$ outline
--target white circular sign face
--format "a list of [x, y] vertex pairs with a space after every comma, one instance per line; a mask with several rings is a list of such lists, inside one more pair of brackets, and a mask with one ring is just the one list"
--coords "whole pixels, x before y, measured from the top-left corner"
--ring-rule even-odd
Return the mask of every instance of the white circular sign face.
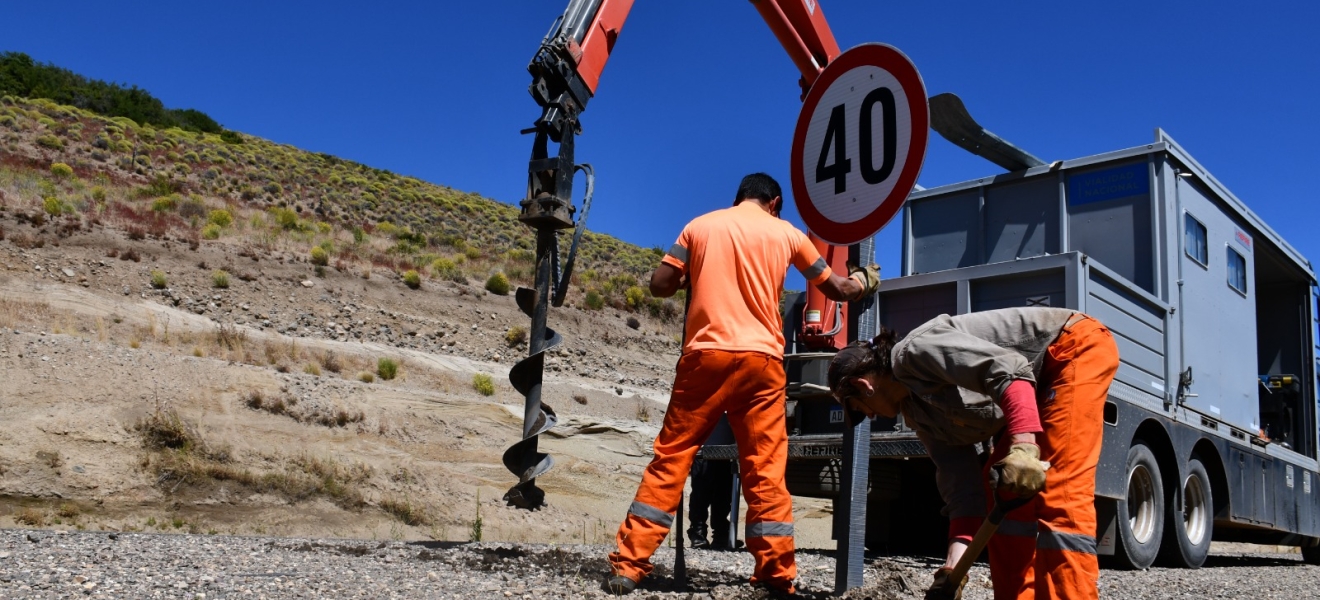
[[835, 245], [853, 244], [876, 233], [896, 215], [915, 183], [924, 158], [929, 121], [924, 85], [910, 61], [897, 50], [882, 44], [869, 44], [850, 49], [825, 68], [808, 94], [795, 131], [791, 168], [795, 204], [811, 232]]

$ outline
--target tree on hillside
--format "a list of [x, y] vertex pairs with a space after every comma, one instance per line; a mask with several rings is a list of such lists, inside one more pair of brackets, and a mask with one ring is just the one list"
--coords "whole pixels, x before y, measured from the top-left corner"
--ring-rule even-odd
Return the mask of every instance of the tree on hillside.
[[51, 64], [36, 63], [29, 55], [17, 52], [0, 52], [0, 93], [31, 98], [43, 98], [110, 116], [123, 116], [140, 123], [164, 128], [178, 127], [186, 130], [220, 134], [224, 129], [211, 117], [195, 109], [169, 109], [147, 91], [135, 86], [125, 87], [119, 84], [90, 79]]

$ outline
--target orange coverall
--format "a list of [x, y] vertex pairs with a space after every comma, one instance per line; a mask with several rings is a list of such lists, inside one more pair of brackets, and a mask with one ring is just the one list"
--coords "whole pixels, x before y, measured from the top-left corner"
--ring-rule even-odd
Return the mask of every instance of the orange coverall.
[[617, 536], [618, 550], [608, 557], [615, 574], [639, 581], [653, 570], [650, 558], [669, 533], [695, 453], [726, 411], [737, 442], [743, 494], [747, 504], [745, 537], [756, 563], [751, 581], [791, 592], [796, 575], [791, 498], [783, 478], [787, 457], [782, 321], [778, 307], [787, 265], [793, 264], [812, 285], [825, 281], [833, 274], [804, 233], [747, 200], [736, 206], [703, 215], [689, 223], [662, 261], [687, 273], [691, 285], [683, 351], [662, 428], [654, 443], [654, 454]]

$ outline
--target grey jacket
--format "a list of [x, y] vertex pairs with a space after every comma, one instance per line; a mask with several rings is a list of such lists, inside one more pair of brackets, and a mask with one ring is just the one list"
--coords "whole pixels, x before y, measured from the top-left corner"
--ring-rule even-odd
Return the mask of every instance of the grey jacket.
[[902, 405], [902, 415], [927, 447], [937, 468], [937, 483], [948, 506], [945, 511], [955, 517], [984, 515], [985, 503], [981, 485], [966, 485], [968, 481], [979, 483], [980, 470], [975, 444], [985, 441], [1006, 424], [998, 400], [1011, 381], [1020, 379], [1036, 383], [1042, 370], [1046, 351], [1076, 311], [1069, 309], [1039, 307], [1002, 309], [955, 316], [942, 315], [916, 328], [894, 346], [891, 354], [894, 378], [913, 392]]

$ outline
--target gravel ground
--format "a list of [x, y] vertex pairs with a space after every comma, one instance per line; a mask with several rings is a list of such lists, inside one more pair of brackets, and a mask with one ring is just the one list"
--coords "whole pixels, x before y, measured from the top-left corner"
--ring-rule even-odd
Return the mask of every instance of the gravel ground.
[[[298, 598], [601, 598], [600, 584], [607, 571], [604, 546], [332, 540], [214, 536], [0, 530], [0, 598]], [[1212, 556], [1206, 567], [1196, 571], [1155, 569], [1142, 572], [1103, 571], [1100, 595], [1109, 598], [1320, 598], [1320, 568], [1302, 564], [1298, 554], [1244, 554]], [[632, 596], [636, 598], [763, 598], [762, 593], [745, 585], [753, 562], [745, 552], [687, 551], [691, 593], [672, 591], [673, 550], [664, 547], [656, 557], [657, 571]], [[919, 599], [935, 562], [925, 558], [876, 558], [867, 560], [866, 585], [846, 595], [853, 599]], [[799, 552], [799, 586], [806, 598], [826, 598], [833, 585], [833, 556], [827, 552]], [[964, 597], [970, 600], [990, 598], [988, 571], [978, 564]]]

